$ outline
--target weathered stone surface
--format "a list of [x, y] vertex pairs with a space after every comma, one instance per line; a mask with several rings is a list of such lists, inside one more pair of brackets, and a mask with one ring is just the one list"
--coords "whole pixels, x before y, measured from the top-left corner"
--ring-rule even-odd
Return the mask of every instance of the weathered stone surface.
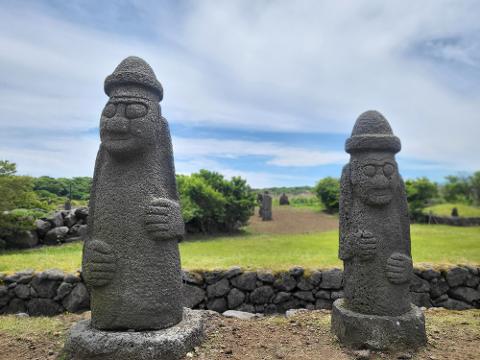
[[445, 279], [441, 278], [439, 279], [433, 279], [431, 283], [430, 284], [430, 294], [432, 298], [436, 298], [442, 296], [442, 295], [447, 293], [449, 286]]
[[257, 273], [257, 276], [258, 280], [262, 281], [262, 282], [270, 284], [274, 283], [275, 279], [275, 277], [273, 273], [268, 271], [261, 271]]
[[265, 191], [262, 195], [261, 199], [261, 203], [259, 213], [260, 211], [260, 217], [261, 217], [263, 221], [268, 221], [272, 220], [272, 196], [267, 192], [269, 191]]
[[315, 271], [311, 273], [310, 280], [315, 287], [319, 286], [321, 284], [322, 278], [322, 272], [320, 271]]
[[313, 289], [314, 287], [312, 283], [309, 279], [303, 277], [298, 281], [297, 286], [297, 288], [303, 291], [308, 291]]
[[441, 274], [439, 271], [432, 269], [426, 269], [421, 272], [421, 277], [429, 281], [430, 281], [441, 276]]
[[226, 279], [230, 279], [243, 273], [243, 271], [241, 267], [237, 266], [233, 267], [232, 267], [225, 272], [224, 276]]
[[236, 277], [231, 280], [233, 286], [241, 290], [247, 291], [251, 291], [255, 289], [257, 280], [257, 274], [254, 272], [246, 272]]
[[231, 289], [227, 296], [228, 306], [229, 309], [234, 309], [241, 305], [244, 301], [246, 296], [243, 292], [236, 288], [232, 288], [234, 289]]
[[52, 229], [48, 231], [44, 238], [43, 243], [49, 245], [56, 245], [60, 243], [63, 243], [67, 237], [69, 230], [69, 228], [65, 226], [60, 226]]
[[194, 272], [190, 272], [184, 271], [182, 269], [182, 280], [188, 284], [201, 285], [204, 283], [203, 277], [199, 274]]
[[30, 296], [30, 289], [27, 285], [23, 284], [19, 284], [14, 288], [14, 292], [17, 297], [24, 300], [29, 298]]
[[74, 283], [80, 282], [81, 279], [79, 277], [72, 274], [66, 274], [64, 278], [64, 280], [65, 282], [73, 284]]
[[[343, 291], [332, 291], [330, 294], [330, 298], [331, 300], [335, 300], [346, 297]], [[319, 298], [321, 298], [320, 295]]]
[[303, 275], [304, 274], [304, 270], [303, 268], [299, 266], [296, 266], [292, 268], [287, 272], [291, 275], [296, 278], [297, 278]]
[[207, 309], [212, 310], [217, 312], [222, 313], [227, 310], [227, 300], [226, 302], [225, 298], [214, 298], [216, 299], [212, 299], [207, 302]]
[[425, 323], [424, 314], [413, 304], [411, 310], [401, 315], [395, 316], [383, 316], [362, 314], [350, 310], [345, 307], [344, 299], [337, 299], [334, 304], [332, 314], [332, 330], [342, 343], [350, 347], [357, 349], [364, 349], [366, 348], [378, 350], [387, 349], [395, 350], [404, 349], [415, 349], [426, 344]]
[[212, 271], [203, 273], [203, 275], [204, 279], [207, 284], [213, 284], [219, 281], [225, 276], [225, 272], [221, 270], [214, 270]]
[[37, 245], [39, 241], [38, 240], [38, 236], [36, 232], [32, 231], [21, 231], [10, 237], [6, 237], [6, 246], [9, 248], [15, 248], [22, 249], [31, 248]]
[[283, 274], [281, 277], [276, 279], [273, 286], [281, 291], [290, 291], [294, 289], [296, 287], [297, 283], [294, 277], [288, 274]]
[[64, 224], [63, 217], [61, 213], [62, 212], [58, 212], [54, 214], [53, 215], [53, 216], [47, 219], [50, 223], [51, 221], [52, 227], [62, 227]]
[[[101, 143], [97, 156], [89, 205], [88, 236], [85, 242], [83, 257], [83, 275], [91, 293], [92, 325], [95, 329], [110, 330], [158, 330], [173, 326], [182, 320], [183, 293], [178, 242], [184, 236], [184, 227], [176, 185], [171, 142], [168, 124], [162, 115], [159, 103], [163, 96], [163, 89], [150, 66], [142, 59], [128, 56], [105, 81], [105, 91], [109, 98], [100, 118], [100, 135]], [[81, 218], [76, 210], [75, 215]]]
[[28, 313], [33, 316], [53, 316], [59, 314], [63, 311], [62, 307], [56, 302], [51, 299], [34, 298], [28, 301], [27, 304]]
[[65, 275], [61, 270], [57, 269], [50, 269], [36, 275], [41, 279], [43, 280], [47, 280], [60, 281], [64, 279]]
[[315, 305], [315, 309], [328, 309], [328, 310], [332, 309], [332, 300], [329, 300], [320, 298], [316, 300]]
[[230, 291], [230, 288], [229, 281], [225, 278], [207, 287], [207, 294], [208, 298], [217, 297], [221, 297], [225, 295]]
[[472, 303], [475, 301], [479, 301], [480, 299], [480, 291], [467, 287], [458, 287], [448, 291], [448, 295], [452, 298], [463, 301], [468, 303]]
[[[339, 257], [344, 261], [344, 288], [345, 298], [336, 300], [332, 316], [332, 330], [343, 343], [349, 346], [382, 349], [414, 347], [424, 344], [426, 340], [423, 314], [410, 302], [410, 284], [413, 274], [413, 269], [410, 246], [410, 223], [405, 188], [394, 156], [401, 148], [399, 139], [394, 135], [388, 121], [377, 111], [366, 111], [357, 119], [350, 138], [346, 140], [345, 149], [350, 155], [350, 161], [343, 169], [340, 184], [340, 236]], [[340, 289], [342, 283], [330, 273], [323, 272], [320, 288]], [[428, 282], [417, 276], [412, 288], [424, 291], [427, 297], [430, 289]], [[332, 277], [336, 282], [331, 286], [325, 285], [333, 282]]]
[[320, 288], [325, 289], [342, 289], [343, 273], [340, 269], [332, 269], [330, 270], [324, 271], [322, 274], [322, 280], [320, 284]]
[[32, 288], [35, 290], [39, 297], [44, 298], [51, 298], [49, 299], [55, 298], [58, 287], [60, 284], [60, 280], [51, 280], [47, 278], [43, 278], [38, 275], [32, 279], [31, 284]]
[[438, 302], [436, 304], [437, 306], [452, 310], [466, 310], [475, 308], [473, 306], [462, 301], [449, 298], [444, 301]]
[[8, 289], [6, 286], [0, 285], [0, 308], [1, 308], [7, 305], [10, 299], [10, 295], [9, 294]]
[[469, 276], [469, 272], [467, 268], [456, 267], [447, 271], [446, 278], [447, 282], [450, 287], [456, 287], [465, 284]]
[[57, 295], [55, 298], [55, 300], [60, 300], [70, 293], [73, 287], [72, 283], [64, 282], [63, 283], [62, 282], [57, 290]]
[[255, 313], [255, 308], [254, 306], [250, 304], [247, 304], [243, 303], [237, 310], [239, 311], [251, 313]]
[[229, 311], [225, 311], [222, 315], [226, 317], [239, 319], [242, 320], [251, 320], [259, 317], [260, 316], [254, 313], [241, 311], [233, 310], [227, 310]]
[[326, 290], [320, 290], [315, 293], [315, 297], [321, 299], [331, 299], [331, 292]]
[[37, 233], [40, 237], [44, 237], [49, 230], [51, 229], [52, 225], [49, 221], [42, 220], [40, 219], [36, 219], [34, 223], [35, 229]]
[[290, 300], [292, 296], [289, 292], [278, 292], [275, 296], [272, 303], [277, 304]]
[[315, 300], [315, 299], [311, 291], [298, 291], [293, 294], [296, 298], [306, 301], [310, 302], [314, 302]]
[[270, 302], [270, 300], [273, 296], [274, 295], [274, 291], [272, 287], [267, 285], [266, 285], [255, 289], [250, 295], [250, 301], [254, 304], [264, 304]]
[[410, 291], [415, 292], [429, 292], [430, 290], [430, 286], [429, 282], [423, 279], [416, 275], [413, 275], [411, 279], [410, 287]]
[[413, 304], [419, 307], [430, 307], [432, 304], [429, 293], [423, 292], [419, 293], [415, 292], [411, 292], [410, 294], [411, 300]]
[[89, 209], [86, 207], [82, 207], [75, 209], [74, 213], [77, 219], [79, 219], [86, 220], [88, 216], [89, 212]]
[[32, 279], [34, 274], [34, 270], [32, 269], [28, 269], [21, 271], [11, 275], [5, 276], [3, 280], [6, 284], [17, 282], [20, 282], [21, 279], [25, 277], [28, 278], [28, 282]]
[[83, 311], [81, 310], [86, 310], [89, 308], [90, 304], [89, 294], [86, 287], [83, 283], [78, 283], [69, 294], [64, 297], [62, 303], [66, 310], [73, 313]]
[[24, 301], [18, 298], [12, 298], [7, 307], [5, 312], [10, 314], [25, 313], [26, 311], [26, 306]]
[[97, 330], [92, 326], [89, 320], [80, 321], [72, 327], [65, 346], [65, 350], [71, 360], [84, 360], [88, 359], [103, 360], [175, 360], [183, 358], [185, 354], [200, 344], [203, 339], [203, 311], [186, 309], [183, 312], [183, 320], [176, 325], [163, 330], [154, 331], [128, 332], [116, 331], [112, 332]]
[[190, 285], [188, 284], [184, 284], [184, 306], [188, 308], [193, 308], [197, 306], [205, 299], [205, 292], [202, 288], [195, 286]]

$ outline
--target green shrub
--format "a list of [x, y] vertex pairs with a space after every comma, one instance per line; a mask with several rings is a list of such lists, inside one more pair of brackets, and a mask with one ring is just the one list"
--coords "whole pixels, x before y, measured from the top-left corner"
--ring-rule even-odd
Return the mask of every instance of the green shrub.
[[418, 221], [421, 221], [423, 217], [423, 211], [425, 207], [429, 205], [434, 198], [438, 196], [438, 188], [436, 183], [432, 182], [426, 177], [420, 177], [422, 178], [412, 179], [406, 180], [405, 183], [407, 198], [409, 209], [410, 217]]
[[316, 195], [322, 202], [325, 206], [326, 210], [331, 213], [338, 212], [339, 206], [340, 184], [339, 180], [335, 178], [331, 177], [327, 177], [320, 180], [316, 185], [314, 189]]
[[255, 196], [245, 181], [239, 177], [233, 177], [230, 181], [225, 179], [222, 174], [201, 169], [199, 173], [195, 173], [189, 176], [181, 175], [177, 175], [177, 182], [182, 208], [182, 213], [186, 226], [188, 232], [229, 232], [237, 230], [246, 224], [253, 213], [255, 204]]

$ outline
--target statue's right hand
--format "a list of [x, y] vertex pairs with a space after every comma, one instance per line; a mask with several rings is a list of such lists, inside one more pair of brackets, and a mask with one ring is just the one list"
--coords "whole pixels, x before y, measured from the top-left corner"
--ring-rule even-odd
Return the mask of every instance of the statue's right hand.
[[86, 282], [89, 286], [98, 287], [104, 286], [111, 282], [115, 274], [116, 268], [116, 261], [112, 247], [103, 241], [91, 240], [86, 243], [84, 251], [85, 251], [85, 261], [83, 265], [83, 271]]
[[357, 240], [356, 253], [360, 260], [364, 261], [372, 259], [375, 255], [377, 246], [377, 241], [373, 234], [368, 231], [358, 231], [355, 235]]

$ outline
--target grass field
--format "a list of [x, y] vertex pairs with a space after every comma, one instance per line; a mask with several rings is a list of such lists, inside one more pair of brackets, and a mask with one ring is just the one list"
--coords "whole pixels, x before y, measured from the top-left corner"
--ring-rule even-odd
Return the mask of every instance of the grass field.
[[434, 214], [440, 216], [450, 216], [453, 208], [456, 207], [458, 210], [460, 217], [480, 217], [480, 207], [470, 206], [465, 204], [457, 203], [446, 203], [442, 204], [439, 204], [425, 208], [423, 213], [427, 214], [431, 211]]
[[[184, 242], [180, 244], [183, 268], [194, 270], [205, 270], [239, 265], [247, 269], [270, 269], [276, 271], [285, 270], [295, 265], [300, 265], [308, 269], [323, 268], [341, 266], [341, 262], [337, 259], [338, 245], [338, 231], [329, 231], [320, 233], [300, 234], [245, 234], [234, 236], [209, 238], [202, 240]], [[412, 225], [412, 252], [415, 264], [435, 264], [438, 268], [458, 264], [480, 264], [480, 227], [463, 228], [440, 225]], [[73, 243], [67, 245], [54, 247], [52, 246], [20, 251], [11, 251], [0, 254], [0, 272], [10, 273], [29, 268], [40, 271], [51, 268], [58, 268], [72, 273], [80, 268], [82, 243]]]

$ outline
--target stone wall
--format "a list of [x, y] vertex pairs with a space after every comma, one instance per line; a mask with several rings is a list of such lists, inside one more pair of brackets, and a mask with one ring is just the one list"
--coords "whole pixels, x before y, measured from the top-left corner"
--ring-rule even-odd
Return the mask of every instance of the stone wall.
[[440, 224], [456, 226], [480, 226], [480, 218], [478, 217], [461, 217], [443, 216], [428, 215], [427, 219], [430, 224]]
[[[283, 313], [287, 310], [296, 308], [319, 309], [330, 309], [333, 301], [343, 296], [342, 285], [343, 272], [338, 269], [316, 271], [306, 274], [302, 268], [296, 267], [287, 272], [275, 274], [267, 271], [245, 272], [240, 268], [236, 267], [223, 271], [197, 272], [183, 272], [186, 306], [197, 309], [208, 309], [222, 312], [231, 309], [259, 313]], [[51, 316], [65, 311], [78, 312], [89, 309], [89, 298], [87, 289], [78, 275], [65, 274], [57, 270], [48, 270], [41, 273], [25, 271], [8, 276], [0, 276], [0, 313], [13, 313], [24, 312], [34, 316], [43, 315]], [[429, 269], [415, 269], [411, 289], [412, 301], [419, 306], [430, 307], [435, 306], [458, 310], [480, 308], [480, 267], [459, 266], [448, 270], [440, 271]]]

